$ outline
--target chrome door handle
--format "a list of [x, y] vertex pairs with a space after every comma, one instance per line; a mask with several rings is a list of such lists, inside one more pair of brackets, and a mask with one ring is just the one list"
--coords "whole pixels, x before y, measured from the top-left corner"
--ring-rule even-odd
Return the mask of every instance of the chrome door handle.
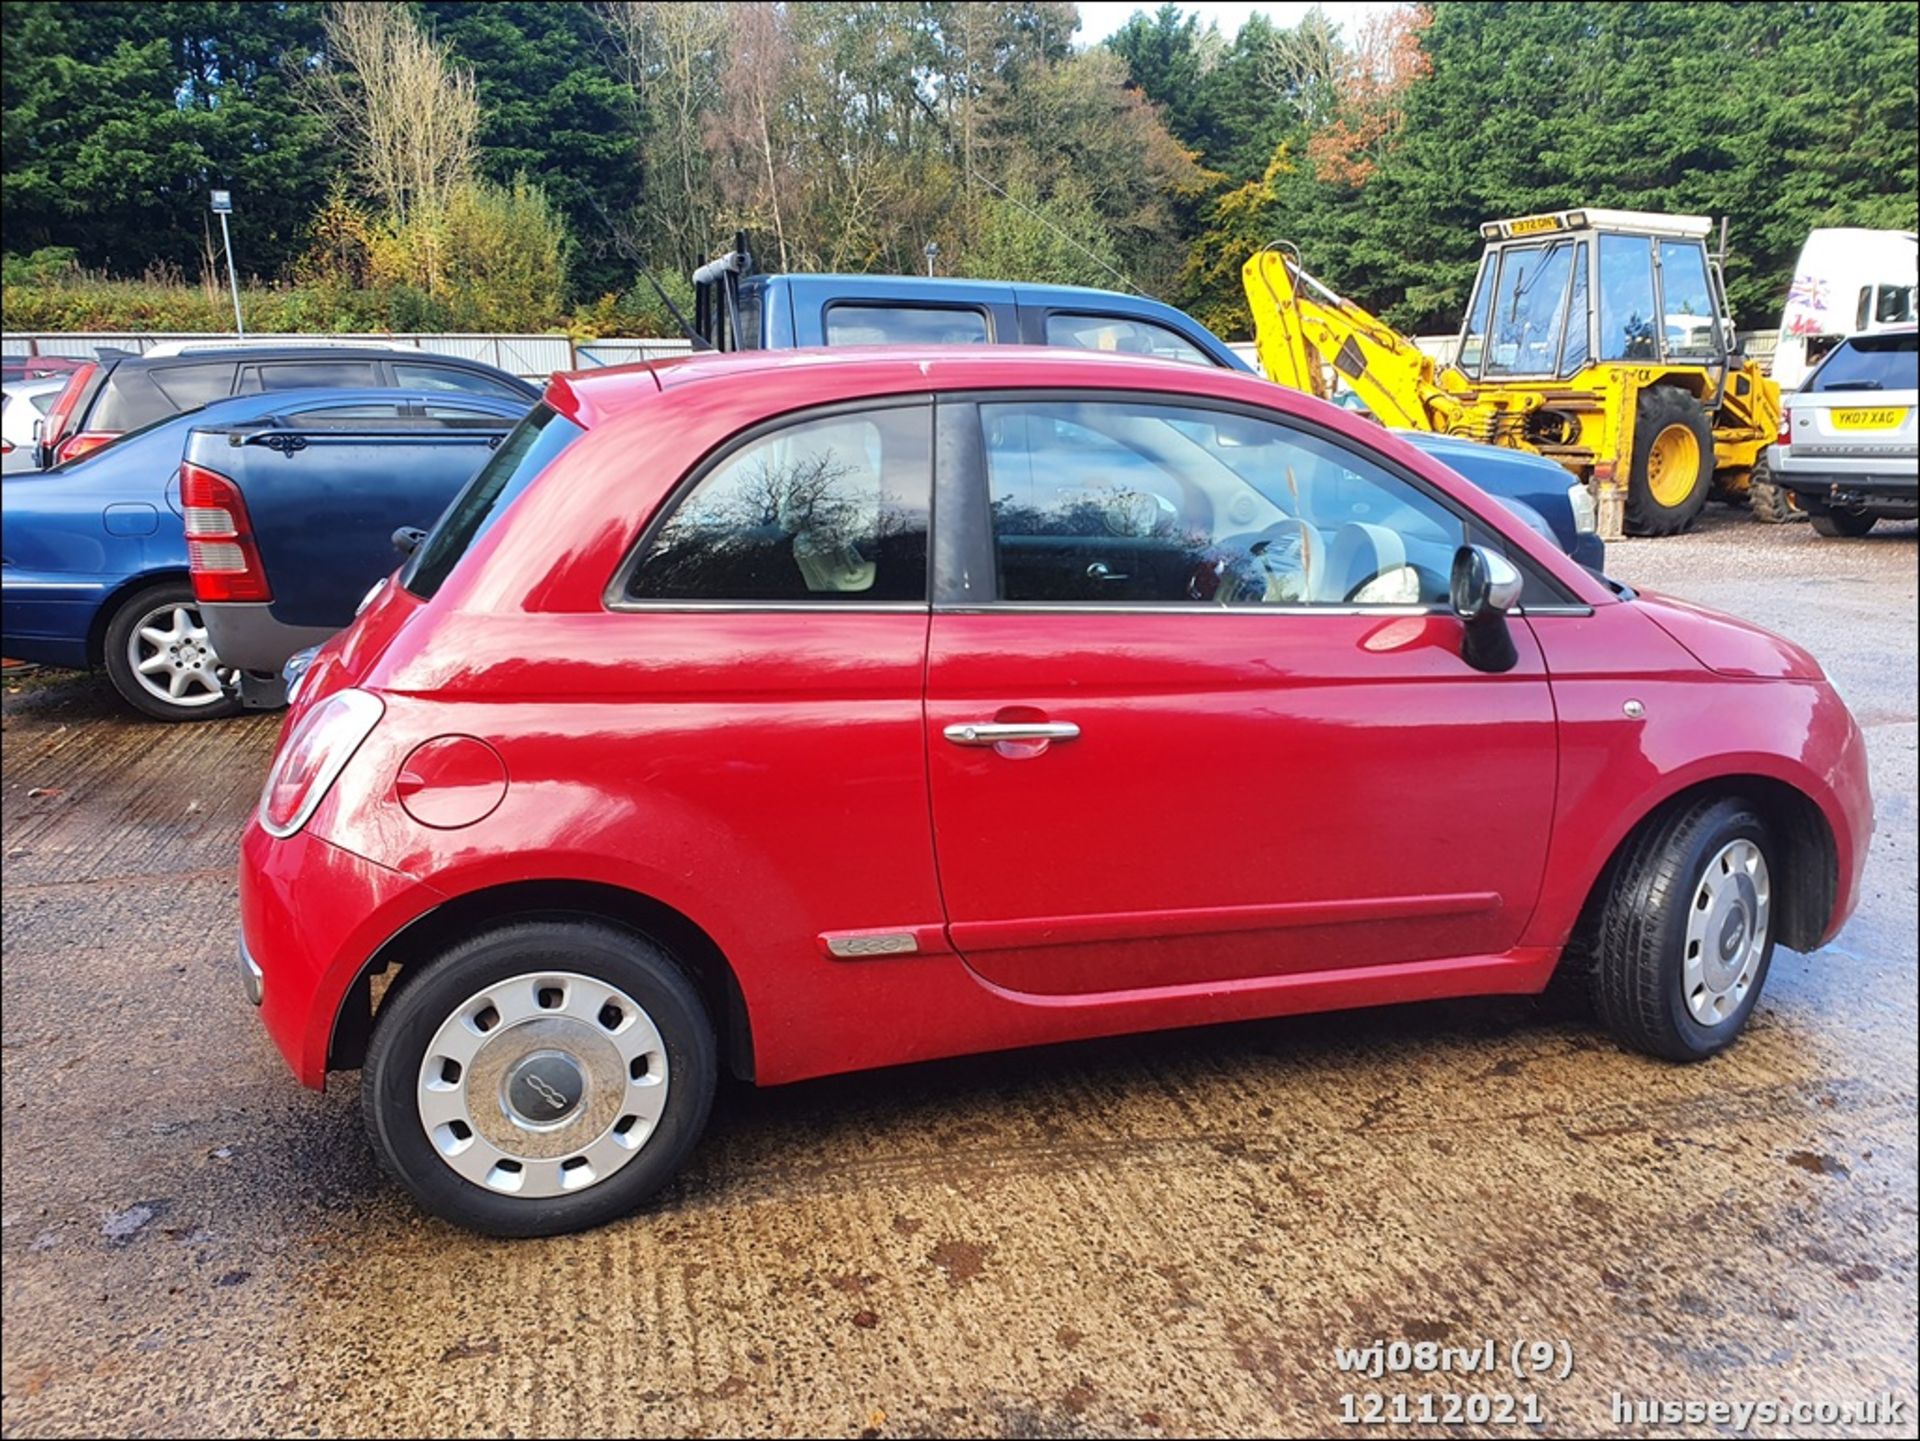
[[980, 722], [955, 724], [945, 727], [943, 734], [947, 740], [958, 745], [988, 747], [1011, 741], [1065, 741], [1079, 737], [1080, 729], [1075, 723], [1007, 723]]

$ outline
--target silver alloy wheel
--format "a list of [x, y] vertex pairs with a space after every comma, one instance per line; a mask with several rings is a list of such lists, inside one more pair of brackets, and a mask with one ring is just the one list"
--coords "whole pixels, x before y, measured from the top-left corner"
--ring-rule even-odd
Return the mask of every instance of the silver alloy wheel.
[[624, 992], [600, 980], [567, 971], [517, 975], [482, 988], [455, 1009], [433, 1035], [422, 1062], [417, 1087], [418, 1116], [431, 1143], [455, 1173], [496, 1193], [532, 1198], [568, 1195], [606, 1180], [636, 1156], [652, 1134], [665, 1107], [669, 1078], [665, 1043], [648, 1014]]
[[155, 607], [139, 618], [129, 633], [127, 647], [129, 667], [137, 683], [154, 698], [169, 706], [196, 709], [221, 704], [238, 683], [238, 670], [220, 665], [196, 606], [170, 601]]
[[1755, 842], [1741, 837], [1726, 844], [1709, 861], [1701, 877], [1688, 914], [1682, 984], [1689, 1012], [1702, 1026], [1718, 1026], [1734, 1016], [1749, 993], [1765, 953], [1770, 933], [1770, 875], [1764, 855]]

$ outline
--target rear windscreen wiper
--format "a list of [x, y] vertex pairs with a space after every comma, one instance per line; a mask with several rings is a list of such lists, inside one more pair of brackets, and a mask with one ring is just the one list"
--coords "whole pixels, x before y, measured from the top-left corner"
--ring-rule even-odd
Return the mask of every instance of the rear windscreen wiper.
[[1834, 382], [1821, 386], [1819, 390], [1826, 391], [1880, 390], [1885, 388], [1880, 382], [1869, 379], [1842, 381]]

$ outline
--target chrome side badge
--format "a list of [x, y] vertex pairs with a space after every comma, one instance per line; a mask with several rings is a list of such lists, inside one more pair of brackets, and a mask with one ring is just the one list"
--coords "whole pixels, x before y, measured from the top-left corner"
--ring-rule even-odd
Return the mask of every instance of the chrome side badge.
[[910, 932], [829, 936], [826, 947], [833, 957], [849, 959], [915, 953], [918, 948], [915, 936]]

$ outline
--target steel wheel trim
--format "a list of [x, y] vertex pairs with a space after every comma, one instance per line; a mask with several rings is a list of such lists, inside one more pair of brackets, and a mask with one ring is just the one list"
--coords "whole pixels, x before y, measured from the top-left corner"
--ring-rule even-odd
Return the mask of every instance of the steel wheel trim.
[[1655, 500], [1664, 507], [1673, 507], [1684, 503], [1699, 479], [1701, 453], [1698, 440], [1689, 426], [1677, 423], [1666, 426], [1656, 437], [1648, 453], [1648, 485]]
[[417, 1112], [429, 1141], [448, 1166], [469, 1182], [499, 1194], [535, 1199], [571, 1194], [603, 1182], [633, 1159], [653, 1133], [666, 1104], [669, 1076], [665, 1043], [648, 1014], [627, 994], [601, 980], [571, 972], [531, 972], [500, 981], [475, 992], [443, 1021], [426, 1048], [417, 1083]]
[[1698, 882], [1687, 919], [1682, 985], [1688, 1010], [1695, 1021], [1708, 1028], [1723, 1025], [1737, 1013], [1751, 990], [1770, 938], [1770, 875], [1764, 855], [1755, 842], [1741, 837], [1724, 845], [1708, 862]]
[[133, 627], [127, 642], [127, 656], [133, 676], [142, 689], [161, 702], [174, 707], [201, 708], [222, 703], [239, 680], [237, 669], [221, 666], [196, 607], [172, 601], [149, 610]]

